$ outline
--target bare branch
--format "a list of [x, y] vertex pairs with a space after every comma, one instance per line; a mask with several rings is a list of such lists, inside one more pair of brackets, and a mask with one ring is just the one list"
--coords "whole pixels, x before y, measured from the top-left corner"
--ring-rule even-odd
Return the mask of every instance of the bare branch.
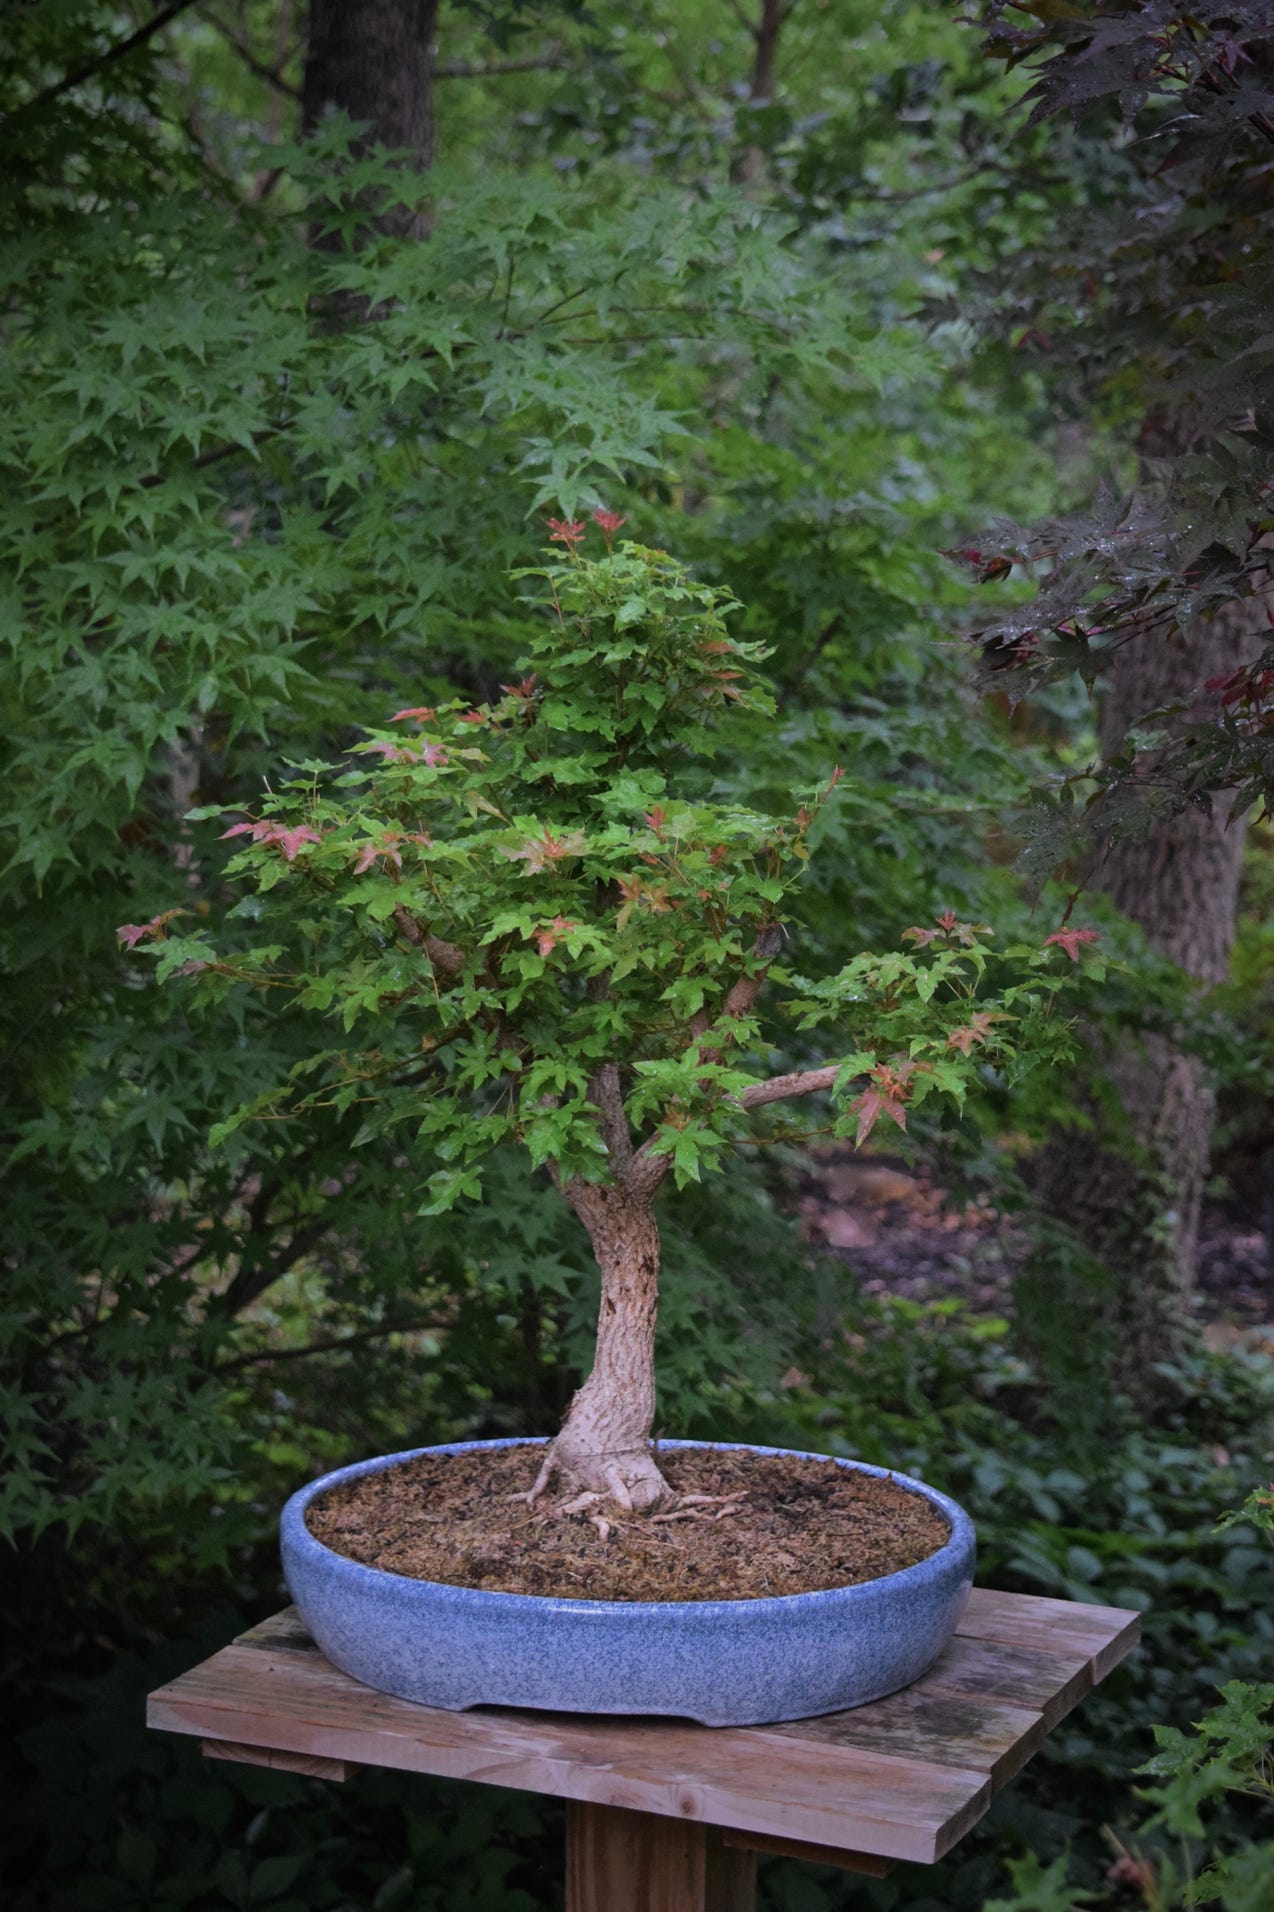
[[299, 101], [301, 97], [301, 90], [284, 79], [278, 67], [271, 68], [257, 58], [250, 47], [238, 34], [232, 25], [210, 11], [203, 16], [221, 35], [253, 75], [288, 98]]
[[219, 1317], [238, 1315], [250, 1306], [305, 1255], [322, 1240], [332, 1226], [332, 1217], [325, 1211], [295, 1229], [286, 1247], [270, 1260], [260, 1264], [244, 1263], [221, 1296], [213, 1298], [209, 1312]]
[[769, 101], [773, 96], [779, 38], [782, 26], [792, 10], [791, 6], [784, 8], [780, 0], [761, 0], [760, 18], [752, 31], [756, 49], [754, 66], [750, 85], [749, 98], [751, 102]]
[[443, 1330], [455, 1324], [442, 1319], [427, 1318], [413, 1321], [392, 1321], [347, 1334], [320, 1340], [299, 1347], [256, 1350], [238, 1355], [216, 1364], [215, 1373], [222, 1374], [239, 1371], [249, 1366], [310, 1357], [329, 1352], [336, 1352], [394, 1334], [408, 1334]]
[[158, 31], [194, 4], [194, 0], [176, 0], [176, 3], [162, 8], [140, 27], [89, 62], [48, 87], [28, 101], [22, 111], [40, 108], [81, 85], [144, 44]]
[[564, 70], [570, 65], [558, 49], [547, 54], [512, 61], [482, 65], [462, 63], [445, 63], [434, 68], [434, 80], [486, 78], [540, 70]]
[[392, 920], [401, 935], [426, 955], [435, 972], [444, 976], [456, 976], [463, 970], [467, 959], [464, 951], [457, 946], [438, 937], [421, 925], [404, 906], [400, 905], [393, 911]]
[[808, 1070], [794, 1072], [774, 1077], [751, 1085], [734, 1099], [739, 1106], [747, 1110], [770, 1103], [828, 1090], [835, 1084], [841, 1065], [831, 1064]]

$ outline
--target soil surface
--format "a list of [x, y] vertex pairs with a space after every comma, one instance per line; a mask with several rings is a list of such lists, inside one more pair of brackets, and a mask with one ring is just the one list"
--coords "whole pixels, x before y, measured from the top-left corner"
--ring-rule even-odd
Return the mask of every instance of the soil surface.
[[384, 1571], [445, 1584], [533, 1595], [623, 1601], [769, 1598], [856, 1584], [917, 1564], [945, 1545], [951, 1530], [945, 1517], [927, 1501], [890, 1480], [844, 1470], [831, 1461], [740, 1454], [726, 1450], [663, 1451], [659, 1465], [680, 1498], [663, 1515], [627, 1517], [585, 1509], [572, 1514], [551, 1503], [532, 1507], [512, 1497], [531, 1488], [543, 1451], [529, 1446], [486, 1454], [421, 1457], [334, 1489], [308, 1508], [309, 1531], [332, 1550]]

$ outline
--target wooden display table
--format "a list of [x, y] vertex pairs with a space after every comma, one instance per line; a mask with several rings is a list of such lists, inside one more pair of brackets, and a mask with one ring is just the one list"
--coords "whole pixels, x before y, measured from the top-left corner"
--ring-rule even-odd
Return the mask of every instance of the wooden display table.
[[340, 1780], [362, 1765], [498, 1784], [568, 1800], [566, 1912], [752, 1912], [757, 1852], [783, 1854], [882, 1876], [896, 1860], [934, 1862], [983, 1815], [994, 1793], [1018, 1772], [1056, 1723], [1135, 1646], [1139, 1632], [1138, 1613], [975, 1589], [954, 1639], [928, 1674], [904, 1692], [851, 1711], [774, 1726], [712, 1729], [677, 1720], [489, 1710], [445, 1712], [384, 1696], [337, 1671], [319, 1654], [293, 1607], [250, 1630], [222, 1651], [149, 1697], [148, 1725], [199, 1737], [206, 1755]]

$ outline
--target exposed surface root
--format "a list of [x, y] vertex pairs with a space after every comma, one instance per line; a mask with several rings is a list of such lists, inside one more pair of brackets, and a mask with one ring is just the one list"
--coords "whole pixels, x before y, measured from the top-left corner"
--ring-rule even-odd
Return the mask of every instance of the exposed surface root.
[[715, 1521], [744, 1512], [746, 1496], [740, 1493], [727, 1496], [717, 1496], [702, 1494], [682, 1494], [669, 1510], [651, 1515], [651, 1522], [693, 1521]]

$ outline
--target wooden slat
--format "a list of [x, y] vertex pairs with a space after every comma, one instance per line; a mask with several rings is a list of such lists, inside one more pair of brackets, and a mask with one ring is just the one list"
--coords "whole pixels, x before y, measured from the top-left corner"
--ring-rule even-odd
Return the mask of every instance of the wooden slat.
[[980, 1694], [956, 1687], [923, 1682], [879, 1702], [845, 1712], [760, 1729], [787, 1739], [792, 1738], [968, 1768], [986, 1773], [997, 1790], [1020, 1770], [1047, 1734], [1041, 1710], [985, 1699]]
[[359, 1763], [475, 1780], [900, 1858], [929, 1861], [945, 1852], [984, 1811], [991, 1791], [983, 1771], [844, 1747], [830, 1760], [825, 1744], [777, 1738], [765, 1728], [712, 1731], [666, 1719], [615, 1720], [496, 1711], [445, 1713], [378, 1694], [335, 1671], [318, 1655], [232, 1646], [150, 1698], [151, 1725], [219, 1740]]
[[297, 1607], [293, 1604], [236, 1637], [233, 1645], [268, 1651], [289, 1651], [318, 1656], [319, 1650], [305, 1625]]
[[266, 1747], [203, 1738], [200, 1745], [204, 1757], [236, 1763], [249, 1764], [342, 1783], [356, 1768], [345, 1760], [286, 1752]]
[[294, 1608], [269, 1618], [222, 1652], [151, 1697], [150, 1724], [204, 1738], [210, 1754], [335, 1775], [359, 1764], [503, 1784], [693, 1827], [716, 1826], [742, 1846], [853, 1864], [939, 1858], [978, 1819], [992, 1795], [1030, 1756], [1044, 1736], [1136, 1642], [1139, 1615], [976, 1589], [955, 1636], [928, 1675], [904, 1692], [861, 1709], [778, 1726], [713, 1730], [667, 1719], [622, 1719], [487, 1709], [451, 1714], [393, 1699], [341, 1675], [319, 1654]]
[[956, 1633], [960, 1636], [985, 1639], [1009, 1645], [1083, 1654], [1092, 1662], [1094, 1679], [1101, 1680], [1137, 1645], [1140, 1635], [1140, 1614], [1131, 1610], [1083, 1605], [1074, 1602], [974, 1588]]
[[1018, 1707], [1041, 1716], [1046, 1734], [1092, 1689], [1093, 1681], [1091, 1661], [1081, 1655], [1031, 1650], [956, 1634], [920, 1684], [929, 1692], [942, 1690]]

